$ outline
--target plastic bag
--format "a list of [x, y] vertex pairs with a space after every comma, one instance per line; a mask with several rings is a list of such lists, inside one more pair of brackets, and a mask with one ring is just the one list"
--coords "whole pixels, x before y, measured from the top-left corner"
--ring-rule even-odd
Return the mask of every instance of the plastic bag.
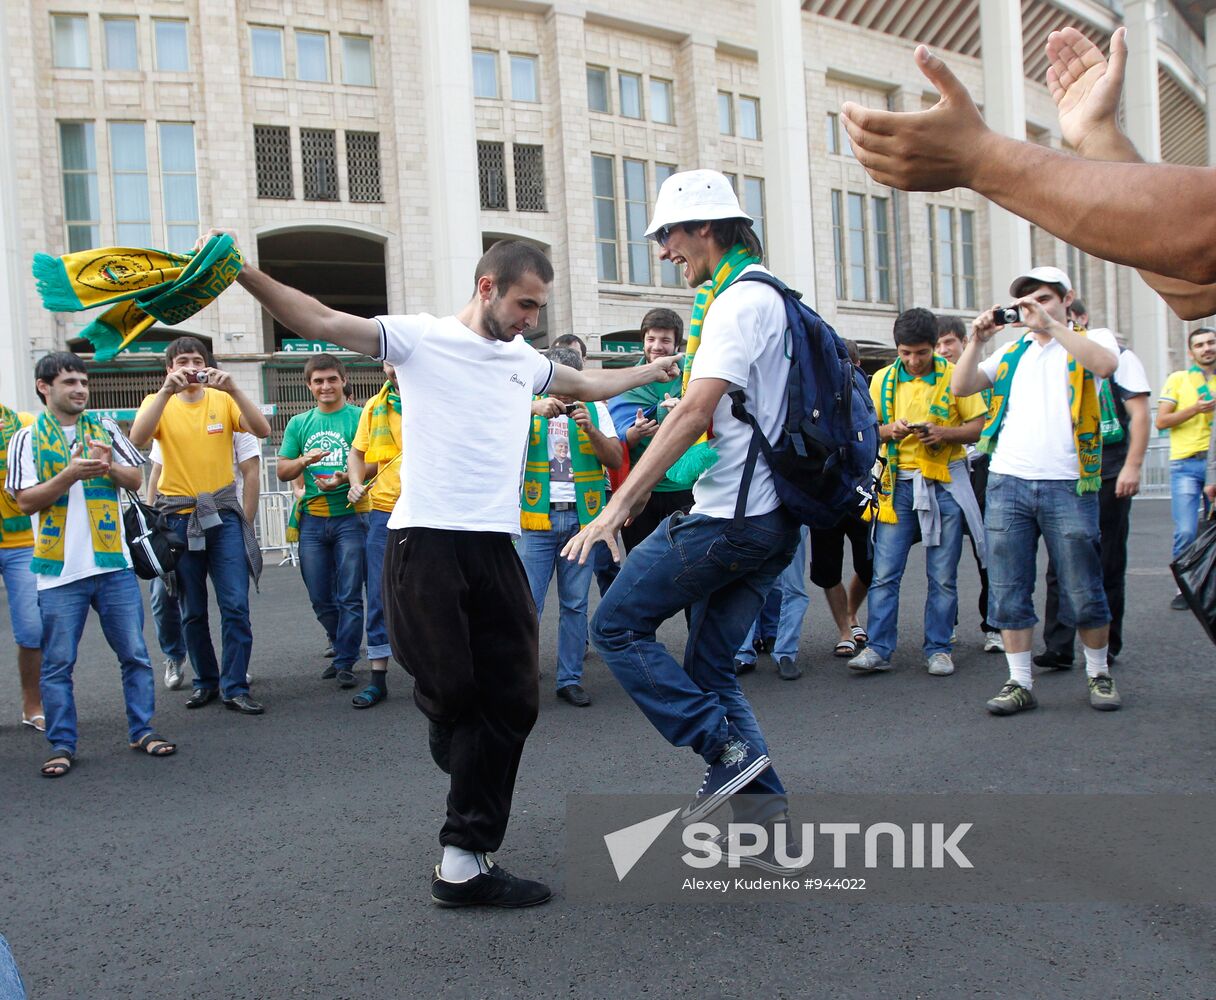
[[1195, 541], [1183, 551], [1171, 565], [1176, 582], [1189, 607], [1198, 619], [1212, 642], [1216, 644], [1216, 518], [1210, 516], [1201, 522]]

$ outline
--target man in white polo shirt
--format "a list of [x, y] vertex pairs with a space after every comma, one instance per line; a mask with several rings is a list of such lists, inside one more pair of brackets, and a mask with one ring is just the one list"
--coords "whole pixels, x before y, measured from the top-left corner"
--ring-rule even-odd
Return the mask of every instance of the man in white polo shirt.
[[1029, 331], [980, 363], [981, 346], [1012, 319], [995, 310], [981, 314], [972, 324], [973, 334], [952, 374], [952, 388], [959, 397], [993, 389], [988, 420], [977, 447], [991, 457], [985, 521], [989, 547], [989, 621], [1001, 630], [1011, 677], [987, 706], [991, 713], [1003, 716], [1036, 707], [1031, 672], [1033, 627], [1037, 621], [1033, 605], [1038, 539], [1043, 536], [1059, 577], [1061, 621], [1078, 629], [1085, 655], [1090, 705], [1105, 712], [1121, 706], [1107, 663], [1110, 614], [1103, 586], [1099, 541], [1099, 491], [1101, 487], [1101, 420], [1099, 394], [1102, 380], [1113, 376], [1118, 366], [1118, 345], [1109, 330], [1087, 331], [1070, 323], [1066, 312], [1074, 297], [1069, 277], [1057, 267], [1037, 267], [1016, 278], [1009, 288], [1021, 316], [1012, 325]]

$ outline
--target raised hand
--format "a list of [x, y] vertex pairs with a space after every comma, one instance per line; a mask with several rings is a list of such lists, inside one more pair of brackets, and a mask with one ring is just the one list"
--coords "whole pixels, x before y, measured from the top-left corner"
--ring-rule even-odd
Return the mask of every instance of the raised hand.
[[1127, 53], [1126, 28], [1121, 27], [1112, 34], [1109, 62], [1094, 43], [1075, 28], [1067, 27], [1049, 35], [1046, 45], [1046, 53], [1049, 63], [1046, 73], [1047, 86], [1056, 104], [1063, 138], [1080, 154], [1092, 158], [1106, 158], [1101, 148], [1111, 140], [1111, 133], [1119, 133], [1117, 115], [1123, 84]]

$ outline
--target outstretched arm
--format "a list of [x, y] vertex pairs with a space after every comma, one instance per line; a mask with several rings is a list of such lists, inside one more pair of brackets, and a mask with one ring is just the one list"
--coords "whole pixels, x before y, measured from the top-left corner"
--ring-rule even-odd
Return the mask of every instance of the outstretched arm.
[[630, 389], [655, 382], [669, 382], [680, 377], [682, 355], [657, 359], [649, 364], [619, 369], [597, 369], [580, 371], [560, 364], [554, 364], [552, 377], [548, 392], [585, 401], [604, 400], [620, 394]]

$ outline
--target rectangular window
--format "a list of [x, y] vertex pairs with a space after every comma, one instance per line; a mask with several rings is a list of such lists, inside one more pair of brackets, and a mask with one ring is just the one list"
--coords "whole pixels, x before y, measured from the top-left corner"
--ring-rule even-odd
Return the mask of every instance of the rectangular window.
[[474, 94], [475, 98], [497, 99], [500, 95], [498, 81], [498, 53], [492, 51], [474, 50], [472, 55], [473, 61], [473, 74]]
[[537, 62], [537, 58], [533, 56], [512, 54], [510, 58], [511, 76], [511, 100], [535, 103], [540, 101], [539, 92]]
[[137, 22], [134, 18], [102, 18], [105, 46], [105, 65], [108, 70], [135, 70], [139, 68]]
[[89, 68], [91, 64], [89, 51], [88, 24], [87, 15], [52, 15], [53, 59], [55, 68]]
[[606, 113], [610, 113], [609, 84], [609, 72], [606, 68], [588, 66], [586, 72], [589, 110]]
[[364, 36], [342, 35], [343, 83], [347, 85], [364, 86], [374, 86], [371, 38]]
[[328, 34], [320, 32], [296, 31], [296, 71], [298, 80], [312, 82], [329, 82], [330, 76], [329, 69]]
[[719, 131], [721, 135], [734, 135], [733, 101], [731, 94], [724, 92], [718, 92], [718, 107]]
[[593, 194], [597, 248], [597, 267], [599, 280], [615, 282], [619, 280], [615, 194], [614, 161], [612, 157], [592, 154]]
[[847, 197], [848, 203], [848, 282], [852, 299], [860, 301], [868, 301], [870, 297], [869, 288], [869, 262], [866, 213], [864, 195], [849, 193]]
[[289, 128], [284, 126], [254, 125], [257, 198], [290, 199], [294, 197], [294, 191]]
[[1037, 267], [1040, 263], [1039, 255], [1037, 251], [1039, 228], [1032, 224], [1029, 228], [1030, 234], [1030, 253], [1031, 267]]
[[304, 199], [312, 201], [338, 201], [338, 185], [336, 163], [336, 135], [334, 130], [301, 128], [300, 136]]
[[378, 132], [346, 131], [345, 136], [347, 157], [348, 195], [350, 202], [373, 203], [382, 202], [379, 136]]
[[159, 123], [159, 138], [165, 228], [168, 249], [178, 251], [189, 249], [197, 239], [199, 228], [199, 216], [194, 131], [193, 124], [173, 123]]
[[763, 248], [765, 244], [764, 215], [764, 181], [759, 178], [745, 176], [743, 180], [743, 207], [746, 212], [753, 217], [753, 228]]
[[968, 210], [959, 210], [960, 232], [960, 274], [962, 307], [968, 309], [977, 309], [977, 288], [974, 219], [975, 212]]
[[826, 143], [828, 153], [838, 155], [840, 150], [838, 115], [832, 111], [826, 114]]
[[739, 192], [737, 178], [737, 174], [729, 172], [724, 172], [723, 176], [725, 176], [733, 192], [738, 196]]
[[652, 284], [651, 269], [651, 252], [645, 233], [648, 224], [645, 162], [625, 158], [623, 162], [627, 245], [630, 284]]
[[178, 20], [154, 19], [155, 60], [157, 70], [165, 72], [187, 72], [189, 67], [187, 21]]
[[546, 212], [544, 161], [543, 146], [516, 143], [513, 147], [516, 210], [522, 212]]
[[888, 198], [872, 197], [871, 201], [874, 233], [876, 294], [876, 301], [886, 303], [894, 302], [892, 290], [891, 247], [890, 203]]
[[[666, 287], [681, 287], [682, 283], [680, 273], [674, 264], [668, 260], [662, 260], [660, 264], [660, 284]], [[665, 180], [677, 172], [677, 166], [659, 163], [655, 165], [656, 195]]]
[[760, 108], [758, 99], [749, 97], [739, 97], [739, 134], [741, 138], [756, 140], [760, 139]]
[[70, 252], [92, 249], [100, 245], [100, 213], [93, 122], [61, 122], [59, 126], [65, 224], [67, 232], [67, 247]]
[[631, 73], [619, 72], [618, 77], [620, 108], [620, 114], [625, 117], [637, 119], [642, 118], [641, 88], [641, 76]]
[[650, 96], [651, 118], [654, 122], [674, 125], [673, 92], [671, 81], [651, 78], [650, 83]]
[[507, 210], [507, 202], [504, 143], [479, 141], [477, 144], [481, 209], [490, 210]]
[[282, 29], [271, 27], [250, 27], [250, 33], [252, 60], [252, 72], [254, 76], [270, 78], [285, 78]]
[[933, 284], [933, 306], [941, 308], [952, 309], [957, 308], [957, 300], [955, 280], [954, 210], [947, 207], [930, 205], [927, 209], [929, 217], [930, 233], [931, 269]]
[[143, 122], [111, 122], [109, 126], [110, 153], [116, 239], [117, 245], [130, 247], [149, 246], [152, 242], [145, 136]]
[[847, 298], [845, 245], [843, 219], [843, 193], [839, 190], [831, 190], [832, 230], [836, 297], [839, 302]]

